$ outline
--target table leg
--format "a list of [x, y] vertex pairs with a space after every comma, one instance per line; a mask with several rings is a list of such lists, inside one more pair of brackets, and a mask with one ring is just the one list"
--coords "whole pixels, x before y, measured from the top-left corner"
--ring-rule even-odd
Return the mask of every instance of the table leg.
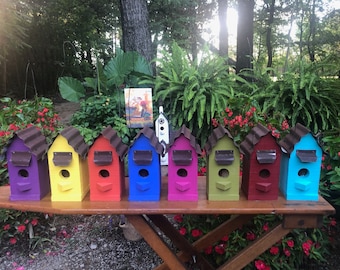
[[[224, 236], [229, 234], [249, 221], [255, 216], [253, 215], [236, 215], [231, 217], [231, 218], [208, 233], [188, 247], [174, 242], [177, 241], [183, 242], [180, 238], [184, 238], [186, 242], [186, 240], [172, 225], [164, 216], [155, 222], [153, 216], [149, 215], [148, 217], [170, 238], [181, 251], [177, 253], [177, 256], [184, 262], [191, 260], [193, 255], [196, 256], [201, 253], [204, 249], [210, 245], [212, 245], [218, 241]], [[165, 262], [156, 268], [158, 270], [164, 270], [169, 269], [168, 265]], [[206, 264], [204, 269], [211, 269], [211, 264]], [[168, 228], [170, 223], [169, 233], [168, 230], [163, 228], [165, 223]], [[198, 257], [199, 259], [202, 257]]]
[[270, 230], [255, 241], [247, 247], [242, 250], [236, 255], [228, 261], [223, 265], [218, 268], [218, 270], [237, 270], [241, 269], [251, 262], [257, 257], [264, 252], [278, 241], [280, 240], [292, 230], [284, 228], [281, 223], [275, 227]]
[[157, 233], [145, 219], [142, 215], [126, 215], [128, 220], [143, 237], [144, 239], [150, 246], [167, 264], [172, 269], [184, 270], [185, 266], [181, 263], [177, 256], [171, 250], [168, 246], [160, 237]]

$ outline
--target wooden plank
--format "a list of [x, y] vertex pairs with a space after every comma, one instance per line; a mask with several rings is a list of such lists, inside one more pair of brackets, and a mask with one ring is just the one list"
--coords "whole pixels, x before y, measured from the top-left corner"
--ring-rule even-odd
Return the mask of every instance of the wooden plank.
[[126, 216], [128, 220], [143, 237], [144, 239], [155, 252], [168, 264], [171, 269], [185, 270], [185, 266], [181, 263], [177, 257], [160, 237], [157, 233], [143, 217], [139, 215], [130, 215]]
[[[249, 221], [255, 216], [251, 215], [237, 215], [239, 216], [234, 216], [208, 233], [198, 240], [193, 243], [192, 245], [197, 252], [201, 252], [210, 245], [212, 245], [218, 241], [224, 236], [229, 234], [243, 225]], [[186, 261], [190, 260], [191, 254], [185, 250], [180, 251], [176, 254], [181, 260]], [[170, 268], [164, 263], [160, 265], [154, 270], [165, 270]], [[200, 269], [205, 269], [204, 267]]]
[[49, 194], [40, 201], [9, 201], [10, 190], [8, 186], [0, 187], [0, 208], [14, 209], [18, 210], [59, 214], [83, 214], [87, 215], [100, 214], [175, 214], [181, 213], [184, 214], [242, 214], [250, 214], [254, 215], [259, 214], [289, 214], [293, 212], [297, 214], [314, 214], [325, 215], [334, 214], [335, 210], [327, 201], [320, 197], [318, 201], [286, 201], [281, 194], [277, 200], [261, 201], [262, 200], [251, 201], [247, 200], [242, 192], [240, 194], [240, 200], [236, 201], [208, 201], [206, 197], [205, 178], [199, 177], [199, 201], [167, 201], [167, 188], [165, 184], [167, 180], [165, 178], [162, 187], [161, 197], [160, 201], [146, 201], [140, 202], [128, 201], [127, 194], [123, 196], [121, 201], [117, 202], [110, 202], [90, 201], [88, 193], [82, 202], [51, 202]]
[[310, 215], [298, 214], [300, 215], [293, 214], [283, 215], [283, 227], [286, 228], [318, 228], [322, 227], [323, 221], [323, 216], [321, 215]]
[[282, 227], [282, 224], [278, 224], [278, 225], [270, 230], [237, 254], [237, 255], [232, 258], [223, 265], [218, 268], [218, 270], [238, 270], [243, 268], [257, 257], [268, 249], [278, 241], [280, 240], [292, 230], [286, 229]]

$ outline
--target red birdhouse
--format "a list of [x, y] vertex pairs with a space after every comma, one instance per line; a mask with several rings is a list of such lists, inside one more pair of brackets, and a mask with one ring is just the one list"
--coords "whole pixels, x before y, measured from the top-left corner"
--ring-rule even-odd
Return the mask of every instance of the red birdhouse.
[[90, 184], [90, 201], [121, 201], [121, 196], [125, 188], [124, 159], [128, 149], [126, 145], [122, 143], [121, 138], [118, 136], [116, 131], [109, 126], [102, 131], [91, 147], [88, 154], [88, 161]]
[[259, 123], [257, 126], [253, 128], [240, 145], [240, 149], [244, 155], [243, 160], [242, 182], [241, 187], [249, 200], [274, 200], [278, 198], [280, 171], [280, 167], [281, 151], [276, 139], [272, 136], [271, 131]]

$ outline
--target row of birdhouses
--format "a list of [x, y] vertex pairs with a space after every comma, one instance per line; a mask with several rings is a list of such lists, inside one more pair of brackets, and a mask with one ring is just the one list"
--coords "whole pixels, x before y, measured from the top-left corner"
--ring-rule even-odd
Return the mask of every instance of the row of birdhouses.
[[[166, 150], [151, 128], [142, 128], [130, 146], [123, 144], [116, 131], [109, 127], [105, 128], [90, 148], [85, 142], [79, 131], [73, 127], [66, 128], [57, 137], [49, 148], [43, 135], [34, 127], [27, 128], [16, 133], [7, 151], [8, 169], [10, 180], [11, 200], [39, 200], [51, 192], [51, 201], [81, 201], [89, 191], [91, 201], [120, 201], [125, 188], [124, 157], [128, 154], [128, 189], [130, 201], [156, 201], [160, 199], [161, 185], [161, 173], [160, 158], [164, 153], [168, 153], [168, 200], [187, 201], [198, 201], [198, 157], [201, 153], [201, 149], [188, 128], [183, 126], [175, 133]], [[239, 200], [240, 187], [248, 200], [277, 200], [280, 189], [286, 200], [318, 200], [318, 192], [322, 153], [321, 147], [308, 129], [299, 124], [292, 128], [289, 134], [278, 143], [267, 128], [259, 124], [250, 131], [239, 147], [235, 144], [228, 130], [221, 126], [214, 129], [210, 135], [204, 147], [207, 158], [207, 166], [206, 187], [208, 200]], [[240, 152], [243, 152], [242, 179], [240, 183]]]

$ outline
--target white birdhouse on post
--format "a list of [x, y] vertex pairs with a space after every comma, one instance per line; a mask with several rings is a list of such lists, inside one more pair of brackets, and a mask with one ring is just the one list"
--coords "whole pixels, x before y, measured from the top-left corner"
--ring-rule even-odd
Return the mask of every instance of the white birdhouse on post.
[[[163, 112], [163, 106], [159, 106], [159, 115], [155, 122], [155, 129], [156, 135], [160, 143], [163, 144], [164, 150], [165, 151], [167, 143], [168, 145], [169, 143], [169, 126], [168, 121]], [[164, 152], [164, 153], [165, 154], [161, 155], [160, 160], [161, 165], [168, 165], [168, 154]]]

